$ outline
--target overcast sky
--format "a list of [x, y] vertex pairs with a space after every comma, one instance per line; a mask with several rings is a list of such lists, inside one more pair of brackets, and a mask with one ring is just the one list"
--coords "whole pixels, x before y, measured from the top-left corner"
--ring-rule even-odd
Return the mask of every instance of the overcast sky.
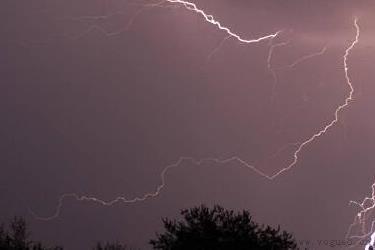
[[[342, 240], [358, 209], [349, 205], [349, 200], [359, 200], [369, 194], [374, 178], [375, 117], [373, 112], [375, 91], [374, 85], [375, 37], [375, 1], [314, 1], [288, 0], [280, 1], [218, 0], [194, 1], [197, 5], [247, 40], [283, 30], [277, 38], [254, 44], [242, 44], [207, 22], [201, 16], [178, 5], [164, 4], [154, 7], [145, 7], [151, 1], [117, 0], [17, 0], [0, 2], [0, 139], [0, 220], [5, 221], [15, 215], [25, 215], [32, 225], [34, 238], [64, 246], [68, 249], [87, 249], [97, 240], [117, 240], [148, 250], [147, 242], [161, 226], [161, 216], [177, 217], [179, 209], [201, 204], [220, 204], [227, 208], [249, 210], [259, 222], [282, 226], [301, 240]], [[294, 168], [272, 181], [266, 179], [237, 163], [196, 165], [186, 161], [166, 174], [166, 186], [158, 198], [135, 204], [117, 204], [111, 207], [66, 198], [59, 217], [49, 222], [36, 220], [29, 213], [30, 209], [43, 217], [53, 215], [60, 195], [73, 192], [110, 200], [120, 195], [131, 198], [153, 191], [160, 183], [160, 172], [169, 164], [176, 162], [180, 156], [228, 158], [236, 155], [268, 175], [274, 174], [293, 160], [293, 144], [304, 141], [331, 121], [335, 110], [345, 99], [349, 92], [344, 73], [343, 54], [355, 37], [354, 16], [358, 17], [362, 36], [348, 58], [349, 72], [355, 90], [354, 99], [340, 116], [339, 122], [325, 134], [303, 149]], [[274, 48], [270, 67], [278, 75], [276, 83], [267, 62], [270, 45], [287, 43]], [[326, 45], [326, 51], [291, 68], [287, 67], [302, 57], [320, 52]]]

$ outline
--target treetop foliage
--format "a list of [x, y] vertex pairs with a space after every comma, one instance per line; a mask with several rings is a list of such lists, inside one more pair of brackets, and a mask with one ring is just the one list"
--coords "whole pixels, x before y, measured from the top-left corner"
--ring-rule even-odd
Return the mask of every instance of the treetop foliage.
[[162, 220], [164, 226], [165, 232], [160, 234], [156, 234], [156, 239], [151, 240], [150, 243], [154, 249], [161, 250], [183, 250], [187, 249], [204, 250], [240, 250], [244, 249], [265, 250], [290, 250], [298, 249], [293, 236], [285, 231], [281, 231], [280, 227], [274, 228], [255, 223], [247, 210], [237, 213], [231, 210], [226, 210], [220, 206], [215, 206], [211, 209], [203, 205], [195, 208], [182, 210], [181, 213], [183, 220], [178, 221], [165, 218]]

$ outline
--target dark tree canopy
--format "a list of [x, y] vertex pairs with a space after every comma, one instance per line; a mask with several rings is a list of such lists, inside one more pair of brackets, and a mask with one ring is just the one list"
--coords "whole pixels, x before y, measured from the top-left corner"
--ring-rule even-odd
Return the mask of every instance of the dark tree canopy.
[[14, 217], [9, 226], [8, 231], [2, 224], [0, 227], [0, 250], [63, 250], [59, 247], [48, 248], [44, 246], [39, 242], [29, 240], [30, 233], [28, 231], [26, 223], [24, 219], [20, 217]]
[[108, 242], [104, 244], [100, 242], [99, 241], [93, 249], [94, 250], [131, 250], [133, 249], [129, 248], [125, 245], [117, 242], [113, 243], [110, 243]]
[[154, 249], [163, 250], [240, 250], [244, 249], [249, 250], [290, 250], [298, 249], [293, 236], [285, 231], [281, 231], [279, 227], [275, 229], [268, 226], [260, 225], [254, 222], [248, 211], [244, 211], [238, 214], [231, 210], [226, 210], [220, 206], [216, 206], [212, 209], [202, 205], [202, 206], [180, 211], [184, 219], [180, 221], [163, 219], [165, 231], [164, 233], [156, 235], [156, 239], [149, 241]]

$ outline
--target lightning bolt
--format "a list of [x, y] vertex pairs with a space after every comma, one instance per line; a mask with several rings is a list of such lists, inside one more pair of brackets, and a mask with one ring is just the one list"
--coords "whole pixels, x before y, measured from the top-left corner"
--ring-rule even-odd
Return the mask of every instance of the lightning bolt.
[[218, 29], [223, 31], [227, 33], [227, 35], [232, 37], [238, 40], [239, 42], [247, 44], [257, 43], [266, 40], [274, 38], [282, 31], [278, 31], [272, 34], [267, 35], [252, 39], [246, 39], [244, 38], [240, 35], [235, 33], [228, 27], [223, 25], [218, 21], [214, 18], [214, 16], [210, 14], [206, 14], [203, 10], [197, 7], [197, 5], [191, 2], [180, 0], [167, 0], [168, 3], [182, 4], [185, 8], [198, 14], [202, 16], [205, 20], [207, 22], [217, 27]]
[[210, 61], [213, 56], [217, 53], [228, 39], [232, 37], [232, 36], [229, 35], [227, 36], [222, 40], [221, 41], [211, 52], [207, 57], [206, 62]]
[[320, 51], [306, 55], [300, 58], [299, 58], [292, 63], [286, 66], [282, 67], [283, 68], [293, 69], [294, 68], [299, 64], [300, 64], [309, 59], [319, 56], [324, 55], [327, 50], [327, 46], [324, 46]]
[[[355, 201], [350, 201], [351, 204], [358, 206], [360, 210], [355, 217], [353, 223], [349, 227], [346, 237], [348, 239], [352, 239], [356, 240], [355, 246], [363, 242], [370, 236], [370, 240], [365, 246], [365, 250], [369, 250], [371, 247], [375, 247], [375, 220], [373, 220], [369, 230], [367, 224], [368, 226], [367, 220], [371, 213], [375, 212], [375, 183], [373, 183], [371, 187], [372, 191], [370, 196], [364, 198], [361, 202]], [[360, 228], [360, 235], [352, 235], [353, 228], [358, 227]]]
[[323, 127], [323, 128], [306, 140], [300, 144], [300, 145], [294, 153], [293, 157], [294, 159], [291, 164], [269, 177], [271, 179], [275, 178], [286, 171], [290, 170], [293, 166], [297, 164], [299, 157], [300, 152], [307, 146], [323, 135], [337, 123], [339, 119], [339, 113], [346, 108], [353, 99], [354, 89], [349, 74], [348, 58], [352, 50], [359, 41], [360, 32], [360, 28], [358, 24], [358, 18], [354, 18], [354, 25], [356, 32], [355, 38], [347, 49], [346, 49], [343, 57], [344, 71], [346, 82], [350, 90], [348, 95], [345, 99], [344, 103], [337, 107], [334, 113], [334, 119]]
[[[268, 54], [267, 61], [267, 68], [271, 74], [273, 78], [273, 82], [272, 91], [271, 100], [273, 100], [275, 96], [276, 87], [278, 83], [278, 77], [277, 73], [273, 67], [272, 66], [272, 58], [274, 50], [279, 47], [285, 46], [289, 44], [289, 41], [285, 42], [281, 42], [276, 44], [271, 44]], [[271, 41], [272, 43], [272, 40]]]
[[[268, 175], [237, 156], [234, 156], [226, 159], [208, 158], [197, 160], [191, 157], [180, 157], [176, 162], [166, 166], [160, 174], [161, 183], [156, 188], [154, 192], [147, 193], [142, 196], [131, 198], [120, 196], [110, 201], [106, 201], [92, 196], [80, 195], [73, 193], [64, 194], [60, 196], [55, 212], [51, 217], [40, 217], [31, 211], [35, 218], [43, 220], [50, 220], [56, 218], [60, 215], [64, 200], [68, 198], [72, 198], [78, 201], [94, 202], [106, 206], [111, 206], [116, 203], [120, 202], [127, 203], [133, 203], [140, 202], [157, 197], [166, 186], [166, 177], [170, 170], [178, 167], [185, 162], [189, 162], [195, 165], [201, 165], [210, 162], [220, 164], [224, 164], [236, 162], [240, 164], [240, 166], [246, 168], [267, 179], [272, 180], [289, 170], [297, 164], [301, 151], [316, 140], [323, 135], [337, 123], [339, 118], [339, 113], [348, 106], [353, 97], [354, 89], [349, 75], [348, 58], [351, 51], [359, 41], [359, 37], [360, 31], [357, 18], [354, 18], [354, 26], [356, 30], [356, 35], [354, 40], [346, 50], [343, 59], [345, 77], [346, 83], [350, 89], [349, 93], [343, 104], [337, 107], [334, 114], [334, 119], [324, 126], [323, 128], [301, 143], [297, 144], [297, 148], [294, 152], [292, 162], [288, 165], [272, 175]], [[203, 10], [198, 8], [196, 4], [187, 1], [179, 0], [167, 0], [167, 2], [184, 6], [187, 10], [192, 11], [203, 17], [204, 20], [227, 34], [227, 40], [230, 36], [238, 41], [238, 42], [248, 44], [258, 43], [267, 40], [274, 39], [281, 31], [256, 38], [251, 39], [247, 39], [238, 34], [233, 32], [229, 27], [223, 25], [212, 16], [214, 15], [206, 14]], [[282, 46], [282, 43], [280, 44], [273, 45], [270, 50], [268, 60], [269, 69], [271, 67], [271, 60], [272, 52], [275, 47]], [[300, 59], [300, 62], [309, 58]]]
[[[218, 29], [228, 34], [226, 36], [232, 37], [242, 43], [248, 44], [257, 43], [267, 40], [275, 38], [282, 30], [277, 31], [277, 32], [251, 39], [247, 39], [238, 34], [234, 32], [228, 27], [222, 24], [212, 15], [207, 13], [203, 10], [197, 7], [197, 5], [191, 2], [180, 0], [164, 0], [157, 3], [152, 4], [144, 5], [144, 7], [160, 7], [164, 3], [169, 3], [182, 6], [186, 9], [194, 12], [204, 18], [205, 21], [213, 25]], [[92, 26], [85, 31], [81, 34], [77, 36], [77, 38], [90, 32], [94, 29], [96, 29], [102, 32], [106, 35], [112, 36], [123, 32], [128, 29], [130, 25], [134, 22], [134, 19], [145, 9], [141, 9], [135, 13], [135, 14], [128, 23], [126, 28], [120, 31], [110, 33], [97, 26]], [[94, 20], [105, 19], [111, 16], [121, 13], [121, 12], [106, 16], [90, 16], [75, 18], [77, 20], [81, 20], [90, 19]], [[228, 38], [224, 39], [227, 40]]]

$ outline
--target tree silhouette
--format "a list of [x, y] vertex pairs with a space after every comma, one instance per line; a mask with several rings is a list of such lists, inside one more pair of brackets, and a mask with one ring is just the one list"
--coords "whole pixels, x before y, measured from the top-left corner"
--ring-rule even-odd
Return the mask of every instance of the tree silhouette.
[[93, 249], [94, 250], [131, 250], [131, 249], [127, 247], [127, 246], [117, 242], [113, 243], [110, 243], [108, 242], [104, 244], [100, 242], [99, 241]]
[[26, 223], [24, 219], [20, 217], [14, 217], [9, 226], [9, 230], [5, 230], [7, 229], [2, 225], [0, 227], [0, 250], [61, 250], [64, 248], [58, 247], [48, 248], [43, 246], [40, 242], [36, 242], [29, 240], [30, 232], [28, 231]]
[[298, 249], [295, 241], [292, 235], [285, 231], [281, 231], [279, 226], [275, 229], [268, 226], [260, 225], [254, 222], [248, 211], [244, 211], [241, 213], [236, 213], [231, 210], [226, 210], [220, 206], [215, 206], [211, 209], [204, 205], [181, 211], [183, 217], [183, 221], [170, 220], [166, 218], [162, 220], [164, 225], [165, 232], [161, 234], [157, 233], [156, 238], [150, 241], [154, 249], [163, 250], [240, 250], [244, 249], [261, 250], [290, 250]]

